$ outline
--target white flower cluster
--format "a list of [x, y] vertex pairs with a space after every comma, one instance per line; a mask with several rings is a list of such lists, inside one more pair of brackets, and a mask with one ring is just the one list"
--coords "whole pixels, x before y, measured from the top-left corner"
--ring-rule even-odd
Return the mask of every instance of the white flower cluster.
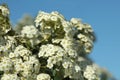
[[96, 67], [92, 65], [88, 65], [85, 70], [83, 75], [84, 75], [85, 78], [89, 80], [100, 80], [99, 76], [97, 74], [96, 75], [97, 71], [96, 69], [98, 68], [94, 68]]
[[16, 75], [18, 74], [4, 74], [2, 78], [0, 79], [3, 80], [20, 80], [20, 78]]
[[[36, 27], [39, 29], [40, 33], [40, 34], [43, 38], [45, 44], [41, 45], [40, 48], [38, 55], [38, 56], [41, 60], [42, 58], [47, 59], [46, 63], [46, 67], [47, 67], [50, 69], [56, 68], [55, 72], [56, 71], [61, 72], [61, 68], [63, 70], [62, 72], [64, 73], [63, 78], [68, 77], [74, 79], [83, 79], [85, 78], [81, 78], [82, 72], [81, 68], [83, 69], [83, 66], [78, 63], [80, 62], [78, 58], [81, 58], [78, 56], [84, 55], [91, 52], [93, 45], [94, 37], [92, 29], [90, 26], [91, 25], [81, 23], [80, 19], [72, 18], [70, 22], [65, 20], [65, 19], [62, 15], [57, 12], [47, 13], [41, 11], [36, 18], [35, 23], [36, 23]], [[85, 65], [84, 67], [88, 67], [86, 66], [90, 63], [84, 63]]]
[[7, 36], [0, 36], [0, 54], [1, 56], [6, 55], [7, 55], [12, 51], [15, 49], [17, 43], [15, 39], [13, 38], [15, 37]]
[[[2, 22], [0, 25], [1, 32], [0, 33], [0, 80], [100, 80], [100, 75], [98, 71], [96, 70], [98, 69], [88, 57], [87, 55], [92, 51], [94, 39], [95, 39], [93, 30], [92, 30], [91, 26], [87, 24], [83, 24], [79, 19], [73, 18], [69, 21], [68, 21], [59, 13], [55, 11], [55, 12], [48, 13], [41, 11], [38, 15], [35, 20], [35, 25], [27, 25], [23, 27], [20, 33], [20, 34], [15, 33], [15, 32], [8, 23], [9, 21], [9, 17], [5, 18], [5, 15], [9, 14], [9, 13], [8, 9], [4, 6], [0, 6], [0, 15], [3, 19], [0, 18], [0, 21], [5, 20], [8, 22], [4, 22], [4, 26]], [[9, 30], [8, 33], [4, 31]]]
[[52, 12], [51, 14], [47, 13], [40, 11], [42, 12], [39, 12], [38, 16], [37, 16], [35, 21], [36, 25], [36, 26], [40, 31], [41, 35], [44, 39], [45, 40], [47, 41], [48, 39], [52, 38], [55, 39], [53, 38], [57, 39], [56, 38], [58, 39], [63, 38], [65, 33], [63, 29], [62, 21], [65, 21], [63, 16], [57, 12]]
[[39, 34], [37, 29], [32, 25], [28, 26], [23, 27], [22, 31], [21, 32], [21, 36], [24, 37], [30, 38], [34, 38], [38, 37]]
[[21, 38], [23, 39], [19, 41], [23, 43], [28, 43], [28, 45], [33, 47], [35, 45], [39, 43], [40, 43], [40, 33], [37, 28], [33, 25], [27, 25], [26, 27], [25, 25], [21, 31], [21, 34], [18, 36], [18, 38], [19, 36], [18, 41], [20, 37]]
[[65, 73], [64, 77], [70, 76], [68, 77], [73, 77], [73, 72], [77, 74], [78, 73], [79, 73], [81, 69], [80, 70], [80, 66], [76, 63], [75, 59], [74, 61], [75, 58], [73, 57], [74, 59], [72, 59], [70, 58], [72, 57], [69, 57], [68, 53], [63, 49], [59, 46], [57, 46], [50, 44], [46, 44], [48, 45], [43, 45], [40, 47], [40, 51], [39, 51], [38, 55], [41, 59], [41, 57], [44, 58], [48, 58], [47, 61], [47, 66], [50, 70], [51, 69], [57, 65], [57, 71], [60, 71], [59, 67], [62, 67], [63, 65], [64, 75]]
[[28, 78], [26, 79], [31, 80], [35, 78], [33, 77], [37, 76], [35, 75], [39, 73], [40, 65], [40, 64], [37, 58], [35, 58], [37, 57], [31, 54], [33, 53], [26, 48], [20, 45], [17, 47], [16, 48], [14, 52], [9, 54], [10, 59], [11, 58], [14, 65], [14, 69], [15, 73], [22, 75], [22, 78]]
[[[80, 54], [85, 53], [90, 53], [92, 50], [94, 38], [94, 33], [90, 25], [86, 24], [83, 24], [79, 19], [73, 18], [72, 18], [70, 22], [65, 20], [65, 19], [62, 15], [57, 12], [47, 13], [41, 11], [36, 18], [35, 23], [36, 23], [36, 27], [39, 28], [40, 32], [42, 37], [47, 41], [52, 39], [52, 43], [59, 43], [61, 40], [63, 44], [62, 46], [65, 48], [65, 46], [68, 47], [67, 45], [71, 46], [71, 48], [73, 50], [72, 48], [75, 47], [75, 48], [78, 53], [79, 50]], [[66, 45], [63, 43], [67, 42], [69, 43], [67, 43], [66, 44]], [[80, 51], [79, 49], [81, 48], [82, 50]], [[70, 43], [68, 42], [72, 42]], [[81, 45], [78, 45], [79, 44]]]
[[50, 80], [50, 76], [48, 74], [44, 73], [39, 73], [41, 74], [37, 75], [37, 80]]
[[9, 53], [9, 56], [10, 58], [21, 57], [24, 59], [22, 60], [28, 60], [28, 57], [33, 54], [27, 49], [21, 45], [20, 45], [16, 47], [13, 53], [11, 53], [13, 52]]
[[12, 70], [13, 65], [11, 59], [7, 57], [2, 57], [0, 64], [1, 66], [0, 67], [0, 71], [8, 72], [8, 71]]
[[83, 48], [85, 52], [86, 53], [90, 53], [93, 47], [93, 41], [95, 40], [94, 33], [90, 25], [88, 24], [82, 24], [82, 22], [78, 19], [76, 18], [72, 18], [71, 21], [72, 24], [76, 27], [78, 31], [76, 37], [79, 41], [80, 44], [83, 44]]
[[10, 14], [9, 10], [6, 5], [2, 5], [4, 6], [0, 6], [0, 9], [2, 13], [2, 15], [7, 16]]
[[3, 35], [7, 33], [11, 30], [11, 27], [9, 19], [9, 10], [7, 6], [6, 5], [2, 5], [1, 7], [0, 5], [0, 35]]

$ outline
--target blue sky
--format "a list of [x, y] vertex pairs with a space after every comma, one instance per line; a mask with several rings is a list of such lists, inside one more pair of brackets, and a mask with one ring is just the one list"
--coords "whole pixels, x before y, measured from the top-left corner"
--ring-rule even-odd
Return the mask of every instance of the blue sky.
[[0, 3], [7, 3], [11, 11], [10, 20], [11, 18], [12, 23], [16, 23], [23, 15], [23, 14], [28, 13], [33, 16], [35, 17], [40, 9], [41, 10], [48, 12], [54, 11], [58, 11], [65, 16], [68, 20], [73, 17], [80, 18], [81, 18], [83, 22], [88, 23], [91, 25], [95, 32], [97, 37], [97, 41], [95, 43], [93, 51], [90, 56], [96, 63], [103, 67], [105, 67], [116, 77], [120, 80], [120, 41], [120, 0], [0, 0]]

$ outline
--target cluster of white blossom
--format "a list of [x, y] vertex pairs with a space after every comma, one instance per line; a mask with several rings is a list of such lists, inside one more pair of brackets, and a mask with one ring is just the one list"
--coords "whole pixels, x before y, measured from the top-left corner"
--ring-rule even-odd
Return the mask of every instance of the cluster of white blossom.
[[30, 38], [34, 38], [38, 37], [39, 33], [37, 29], [32, 25], [28, 26], [23, 27], [23, 28], [21, 32], [21, 36], [24, 37]]
[[9, 53], [9, 58], [11, 59], [14, 66], [14, 73], [18, 74], [22, 76], [22, 79], [24, 79], [24, 78], [28, 80], [34, 80], [35, 76], [37, 76], [38, 72], [39, 74], [40, 65], [39, 61], [34, 54], [33, 56], [32, 53], [32, 52], [26, 48], [21, 45], [20, 45], [16, 47], [13, 53], [11, 53], [13, 52]]
[[47, 63], [47, 67], [51, 69], [52, 68], [54, 64], [56, 64], [60, 61], [62, 61], [62, 58], [65, 54], [65, 52], [61, 47], [52, 45], [53, 44], [49, 44], [45, 45], [42, 45], [40, 48], [40, 52], [38, 54], [39, 57], [47, 57], [48, 58]]
[[11, 27], [10, 23], [9, 22], [9, 11], [7, 7], [8, 6], [2, 5], [0, 7], [0, 58], [0, 80], [100, 80], [100, 76], [101, 74], [96, 66], [88, 57], [87, 55], [91, 52], [93, 47], [93, 43], [95, 39], [94, 33], [90, 25], [86, 24], [83, 24], [79, 19], [75, 18], [73, 18], [69, 21], [66, 20], [61, 14], [56, 11], [49, 13], [48, 13], [41, 11], [38, 14], [35, 20], [35, 25], [27, 25], [23, 27], [20, 33], [20, 34], [15, 33], [15, 32]]
[[1, 64], [0, 69], [0, 71], [9, 72], [11, 70], [12, 70], [13, 65], [11, 59], [8, 57], [2, 57], [1, 59], [0, 66]]
[[[83, 24], [79, 19], [73, 18], [72, 18], [70, 22], [65, 19], [62, 15], [57, 12], [54, 12], [48, 13], [40, 11], [35, 21], [37, 29], [40, 31], [40, 35], [42, 36], [44, 44], [40, 46], [39, 54], [38, 52], [38, 57], [41, 59], [47, 59], [46, 63], [46, 67], [50, 68], [48, 69], [52, 69], [56, 68], [55, 71], [57, 72], [61, 72], [62, 69], [64, 74], [62, 77], [68, 77], [72, 79], [77, 79], [75, 80], [87, 78], [82, 74], [85, 69], [88, 65], [92, 65], [92, 62], [91, 64], [85, 63], [83, 63], [87, 65], [83, 67], [85, 67], [83, 70], [81, 69], [82, 67], [79, 63], [80, 61], [78, 60], [79, 56], [82, 56], [87, 54], [85, 53], [90, 53], [92, 49], [94, 40], [94, 34], [92, 28], [87, 24]], [[81, 76], [84, 76], [84, 78], [83, 77], [81, 78]], [[98, 75], [96, 78], [99, 77]]]
[[33, 25], [26, 25], [26, 27], [25, 25], [21, 31], [20, 35], [18, 36], [19, 38], [17, 39], [21, 38], [23, 39], [19, 42], [25, 43], [28, 43], [28, 45], [34, 47], [34, 45], [38, 45], [36, 44], [40, 43], [41, 39], [40, 41], [40, 33], [37, 28]]
[[[15, 46], [16, 46], [16, 42], [14, 38], [10, 36], [0, 36], [1, 37], [0, 40], [0, 53], [1, 51], [0, 55], [3, 55], [7, 54], [13, 50], [14, 50]], [[5, 54], [2, 54], [3, 53]]]
[[37, 75], [37, 80], [51, 80], [50, 75], [45, 73], [39, 73], [41, 74]]
[[16, 75], [18, 74], [4, 74], [1, 79], [2, 80], [20, 80], [20, 78]]
[[3, 16], [8, 16], [10, 14], [9, 10], [6, 5], [2, 5], [4, 6], [0, 6], [0, 10], [1, 10]]
[[99, 73], [97, 75], [96, 72], [97, 74], [97, 69], [95, 65], [88, 65], [85, 70], [83, 74], [86, 79], [91, 80], [100, 80], [99, 75], [98, 77]]
[[[0, 35], [4, 35], [4, 34], [9, 33], [7, 32], [11, 30], [11, 27], [10, 22], [8, 17], [10, 12], [9, 11], [9, 10], [6, 5], [2, 5], [1, 7], [0, 5]], [[5, 27], [2, 27], [3, 26]]]

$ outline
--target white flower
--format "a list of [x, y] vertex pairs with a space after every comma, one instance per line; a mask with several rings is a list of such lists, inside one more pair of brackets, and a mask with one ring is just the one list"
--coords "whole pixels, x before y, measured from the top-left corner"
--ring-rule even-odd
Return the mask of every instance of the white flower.
[[54, 12], [51, 12], [51, 15], [57, 16], [59, 19], [64, 20], [65, 19], [63, 15], [56, 11], [52, 11]]
[[82, 47], [83, 47], [85, 52], [88, 53], [90, 53], [92, 51], [93, 45], [93, 41], [87, 36], [83, 34], [78, 34], [77, 37], [78, 37], [80, 42], [82, 43]]
[[43, 73], [39, 73], [41, 74], [37, 75], [37, 80], [51, 80], [51, 78], [49, 74]]
[[23, 70], [23, 66], [24, 67], [22, 59], [15, 59], [11, 61], [15, 62], [14, 63], [14, 69], [16, 72], [17, 73], [18, 73]]
[[39, 50], [38, 56], [41, 57], [46, 58], [44, 57], [48, 58], [47, 61], [47, 67], [51, 69], [54, 65], [55, 64], [60, 63], [58, 62], [62, 61], [63, 57], [66, 53], [61, 47], [53, 45], [54, 44], [48, 44], [46, 45], [42, 45], [40, 48], [40, 52]]
[[60, 14], [56, 12], [48, 13], [44, 12], [40, 12], [40, 14], [39, 12], [36, 18], [35, 23], [36, 27], [38, 27], [40, 31], [41, 35], [44, 39], [46, 42], [50, 37], [54, 37], [58, 39], [59, 38], [60, 39], [64, 37], [65, 33], [63, 29], [62, 21], [65, 21], [65, 19], [61, 17], [61, 15]]
[[5, 37], [0, 37], [0, 51], [7, 53], [11, 52], [15, 47], [16, 42], [14, 38], [15, 37], [7, 36], [3, 36]]
[[73, 64], [71, 62], [67, 61], [66, 63], [66, 61], [62, 63], [62, 66], [66, 69], [73, 66]]
[[81, 41], [86, 42], [88, 41], [88, 37], [86, 37], [86, 36], [82, 34], [78, 34], [77, 36]]
[[84, 49], [86, 53], [90, 53], [92, 50], [93, 45], [92, 44], [87, 42], [87, 43], [84, 44]]
[[18, 74], [4, 74], [1, 79], [2, 80], [20, 80], [20, 78], [16, 75]]
[[44, 20], [46, 21], [50, 20], [50, 16], [49, 13], [43, 12], [44, 11], [39, 11], [39, 12], [35, 20], [36, 26], [37, 28], [39, 24], [41, 27], [40, 22]]
[[72, 23], [76, 25], [77, 24], [81, 23], [80, 19], [75, 18], [71, 18], [70, 22], [71, 20], [71, 24]]
[[4, 6], [0, 6], [0, 10], [2, 11], [2, 15], [6, 16], [5, 17], [9, 15], [10, 13], [8, 8]]
[[76, 65], [75, 66], [75, 71], [78, 72], [81, 70], [80, 66]]
[[50, 63], [49, 59], [47, 62], [48, 62], [47, 65], [48, 68], [51, 69], [53, 68], [53, 63]]
[[[50, 44], [46, 44], [48, 45], [42, 45], [40, 48], [40, 50], [38, 54], [39, 57], [48, 57], [56, 55], [61, 55], [62, 57], [65, 53], [65, 52], [61, 47]], [[60, 52], [61, 52], [61, 53], [60, 54]]]
[[9, 58], [11, 58], [15, 57], [15, 54], [11, 52], [9, 55]]
[[24, 56], [28, 56], [32, 54], [31, 51], [30, 51], [26, 48], [21, 45], [17, 46], [14, 52], [14, 54], [19, 54], [19, 56], [24, 57]]
[[[62, 21], [62, 26], [66, 28], [69, 28], [70, 27], [70, 23], [67, 21]], [[67, 30], [66, 29], [66, 31], [67, 31]]]
[[[100, 80], [99, 75], [102, 75], [96, 70], [98, 69], [88, 57], [86, 53], [90, 53], [93, 47], [94, 36], [93, 31], [90, 25], [86, 24], [83, 24], [80, 19], [74, 18], [73, 18], [69, 21], [66, 20], [63, 15], [62, 15], [56, 11], [49, 13], [47, 13], [43, 11], [39, 12], [35, 20], [35, 26], [33, 25], [27, 25], [23, 27], [20, 33], [21, 34], [10, 35], [12, 34], [6, 34], [10, 29], [10, 33], [13, 32], [12, 31], [9, 24], [6, 27], [6, 24], [2, 26], [4, 28], [1, 28], [3, 32], [0, 31], [1, 36], [0, 37], [0, 80], [52, 80], [51, 77], [55, 79], [60, 77], [60, 80], [65, 79], [66, 77], [73, 80], [85, 80], [83, 79], [90, 80]], [[7, 23], [8, 16], [9, 12], [8, 8], [4, 6], [0, 6], [1, 19], [0, 20], [4, 22], [2, 23]], [[6, 21], [3, 19], [2, 18], [6, 18]]]
[[75, 43], [73, 39], [67, 38], [63, 39], [62, 38], [61, 44], [65, 50], [68, 54], [70, 56], [74, 58], [77, 57], [78, 53], [77, 53], [79, 49], [79, 48], [78, 44]]
[[34, 72], [35, 73], [39, 73], [40, 68], [40, 64], [38, 59], [34, 56], [30, 56], [29, 59], [30, 64], [35, 66], [32, 67], [32, 69]]
[[96, 68], [94, 66], [90, 65], [89, 65], [85, 68], [87, 69], [83, 72], [85, 73], [83, 74], [86, 79], [90, 80], [94, 80], [99, 78], [99, 76], [96, 71]]
[[84, 24], [84, 25], [86, 29], [85, 28], [85, 33], [90, 33], [88, 32], [92, 33], [93, 31], [94, 30], [90, 27], [92, 26], [88, 24]]
[[62, 61], [62, 57], [60, 56], [56, 56], [58, 55], [50, 57], [49, 57], [47, 61], [47, 67], [51, 69], [52, 68], [54, 67], [52, 66], [58, 62]]
[[14, 60], [17, 62], [14, 62], [14, 66], [16, 73], [20, 74], [25, 77], [29, 77], [32, 76], [33, 72], [34, 74], [38, 74], [40, 69], [40, 64], [38, 60], [35, 56], [29, 56], [29, 59], [26, 61], [24, 62], [20, 60], [22, 59], [18, 59]]
[[29, 76], [27, 77], [31, 76], [32, 72], [33, 68], [32, 70], [33, 66], [33, 65], [30, 64], [30, 62], [24, 62], [23, 65], [22, 76], [26, 77]]
[[21, 32], [21, 36], [24, 37], [31, 38], [38, 37], [39, 34], [37, 29], [35, 29], [37, 28], [32, 25], [28, 25], [30, 26], [24, 26]]
[[49, 18], [53, 21], [58, 21], [58, 18], [55, 16], [51, 16], [51, 18]]
[[66, 68], [64, 71], [64, 77], [67, 77], [72, 78], [73, 70], [72, 68]]
[[12, 70], [13, 66], [13, 64], [11, 60], [9, 59], [11, 58], [6, 57], [2, 57], [2, 61], [0, 63], [0, 71], [2, 71], [6, 72], [7, 70], [7, 72], [11, 70]]

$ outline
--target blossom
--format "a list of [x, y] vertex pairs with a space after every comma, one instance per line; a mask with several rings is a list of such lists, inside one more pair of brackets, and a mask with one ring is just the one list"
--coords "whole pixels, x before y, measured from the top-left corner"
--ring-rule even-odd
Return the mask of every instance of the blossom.
[[10, 21], [9, 20], [9, 15], [8, 17], [9, 13], [9, 10], [6, 5], [0, 5], [0, 35], [3, 35], [8, 33], [11, 29]]
[[12, 71], [13, 65], [13, 64], [10, 58], [6, 57], [2, 57], [2, 59], [0, 63], [1, 67], [0, 65], [0, 71], [9, 72], [11, 69]]
[[45, 73], [39, 73], [41, 74], [37, 75], [37, 80], [51, 80], [50, 75]]
[[1, 36], [0, 41], [0, 51], [2, 55], [8, 55], [8, 53], [9, 53], [15, 49], [16, 45], [16, 39], [15, 41], [14, 37], [8, 36]]
[[40, 50], [38, 54], [39, 57], [51, 57], [55, 55], [59, 55], [63, 56], [65, 53], [65, 52], [61, 47], [50, 44], [46, 44], [48, 45], [42, 45], [40, 48]]
[[47, 57], [48, 58], [47, 62], [47, 66], [48, 68], [52, 68], [54, 64], [55, 64], [60, 61], [62, 61], [62, 57], [64, 56], [65, 52], [61, 47], [50, 44], [46, 44], [48, 45], [42, 45], [40, 48], [40, 50], [38, 54], [39, 57], [43, 57], [43, 58]]
[[75, 68], [76, 72], [79, 72], [81, 70], [80, 66], [76, 65]]
[[31, 25], [23, 27], [23, 28], [21, 32], [21, 36], [24, 37], [31, 38], [38, 37], [39, 33], [37, 29], [34, 27], [36, 26]]
[[93, 66], [88, 65], [86, 68], [86, 70], [84, 72], [84, 77], [89, 80], [96, 80], [94, 79], [99, 80], [99, 77], [97, 73], [96, 72], [97, 69]]
[[4, 74], [1, 79], [2, 80], [20, 80], [20, 78], [16, 75], [18, 74]]
[[9, 22], [9, 12], [8, 8], [4, 5], [3, 5], [1, 6], [0, 7], [0, 80], [58, 80], [56, 79], [63, 80], [68, 80], [66, 79], [73, 80], [100, 80], [100, 76], [102, 75], [102, 72], [98, 70], [100, 70], [88, 56], [89, 54], [92, 50], [95, 36], [94, 37], [94, 32], [92, 28], [89, 24], [83, 23], [80, 19], [76, 18], [73, 18], [69, 21], [65, 19], [63, 15], [56, 11], [49, 13], [42, 11], [40, 11], [35, 19], [34, 24], [32, 25], [26, 25], [24, 26], [19, 34], [14, 31], [11, 26]]
[[41, 30], [41, 36], [46, 40], [48, 40], [51, 36], [55, 38], [63, 38], [65, 33], [63, 29], [62, 22], [61, 24], [62, 20], [64, 20], [63, 16], [62, 18], [61, 15], [60, 16], [58, 12], [54, 12], [50, 13], [51, 14], [42, 11], [40, 12], [39, 13], [36, 18], [35, 23], [36, 23], [36, 27], [39, 28], [40, 32]]
[[11, 54], [14, 54], [15, 57], [22, 57], [24, 61], [25, 60], [28, 60], [28, 58], [31, 54], [32, 56], [32, 52], [23, 46], [21, 45], [20, 45], [16, 47], [14, 51], [14, 53], [10, 53], [9, 56], [11, 56]]
[[10, 14], [9, 10], [7, 6], [8, 5], [4, 5], [0, 6], [0, 8], [1, 12], [2, 10], [2, 15], [7, 16]]
[[63, 64], [62, 64], [65, 69], [70, 68], [68, 67], [72, 67], [72, 63], [70, 62], [63, 62]]

